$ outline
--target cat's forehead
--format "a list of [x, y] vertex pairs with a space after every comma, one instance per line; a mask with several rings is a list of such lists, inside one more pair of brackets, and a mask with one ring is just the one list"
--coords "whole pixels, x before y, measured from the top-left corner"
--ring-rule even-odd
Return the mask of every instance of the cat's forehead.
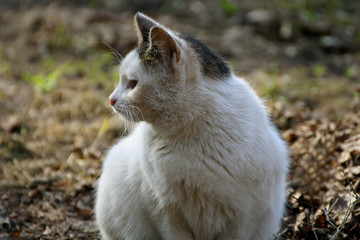
[[137, 52], [134, 50], [133, 50], [124, 58], [120, 66], [120, 71], [122, 75], [132, 76], [133, 75], [137, 73], [139, 73], [139, 71], [141, 71], [140, 61]]

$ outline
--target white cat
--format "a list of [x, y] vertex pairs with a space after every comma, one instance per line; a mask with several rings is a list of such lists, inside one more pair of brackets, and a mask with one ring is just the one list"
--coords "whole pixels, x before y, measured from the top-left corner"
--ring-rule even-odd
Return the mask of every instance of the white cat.
[[103, 166], [103, 172], [98, 184], [95, 210], [97, 223], [104, 239], [124, 239], [128, 240], [157, 239], [174, 240], [197, 239], [201, 240], [222, 239], [249, 239], [253, 240], [270, 239], [276, 232], [283, 214], [285, 198], [286, 177], [288, 169], [288, 154], [287, 147], [270, 121], [262, 102], [246, 82], [234, 76], [228, 66], [200, 42], [188, 36], [173, 32], [139, 12], [135, 17], [135, 23], [139, 39], [138, 47], [125, 57], [120, 68], [120, 83], [110, 97], [110, 102], [114, 109], [129, 121], [140, 122], [129, 136], [122, 139], [109, 151]]

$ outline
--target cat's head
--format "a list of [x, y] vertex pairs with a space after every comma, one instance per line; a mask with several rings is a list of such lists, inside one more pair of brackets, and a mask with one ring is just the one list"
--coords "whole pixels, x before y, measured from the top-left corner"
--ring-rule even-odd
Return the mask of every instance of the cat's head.
[[187, 110], [191, 93], [203, 79], [222, 80], [226, 79], [231, 73], [227, 65], [200, 42], [186, 35], [176, 33], [168, 29], [157, 22], [141, 13], [135, 14], [135, 24], [138, 35], [138, 46], [133, 50], [124, 58], [120, 67], [120, 81], [117, 87], [110, 96], [110, 102], [115, 110], [128, 120], [133, 121], [141, 121], [154, 122], [171, 118], [177, 112]]

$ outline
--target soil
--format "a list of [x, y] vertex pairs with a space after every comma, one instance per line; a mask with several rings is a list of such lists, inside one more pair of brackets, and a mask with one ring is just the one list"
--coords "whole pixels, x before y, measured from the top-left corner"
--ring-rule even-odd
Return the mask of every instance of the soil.
[[[117, 81], [117, 62], [106, 45], [115, 49], [123, 56], [136, 45], [136, 34], [132, 20], [136, 7], [127, 10], [118, 5], [116, 11], [103, 5], [91, 7], [83, 1], [74, 1], [72, 5], [45, 1], [28, 1], [26, 6], [20, 1], [0, 1], [0, 93], [0, 239], [101, 239], [94, 223], [93, 206], [96, 181], [100, 173], [103, 158], [110, 146], [127, 133], [126, 127], [119, 117], [113, 114], [107, 99]], [[325, 18], [312, 24], [298, 17], [294, 11], [286, 11], [278, 6], [270, 6], [261, 1], [245, 1], [236, 5], [221, 5], [206, 1], [184, 1], [184, 5], [163, 5], [158, 9], [149, 9], [145, 11], [166, 26], [195, 36], [228, 61], [238, 75], [246, 77], [266, 101], [271, 115], [291, 149], [292, 167], [288, 177], [288, 201], [282, 227], [274, 239], [328, 239], [335, 236], [339, 239], [358, 239], [360, 230], [360, 197], [360, 99], [359, 22], [351, 21], [360, 11], [359, 4], [338, 11], [350, 20], [340, 23]]]

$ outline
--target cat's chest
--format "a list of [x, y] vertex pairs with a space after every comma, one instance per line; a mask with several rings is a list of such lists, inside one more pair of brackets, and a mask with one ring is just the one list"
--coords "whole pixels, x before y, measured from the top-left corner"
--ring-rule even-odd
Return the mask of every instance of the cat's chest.
[[218, 184], [227, 183], [230, 185], [236, 182], [236, 178], [237, 174], [231, 164], [231, 159], [234, 158], [233, 153], [224, 146], [224, 143], [219, 143], [215, 140], [209, 139], [202, 141], [196, 141], [189, 139], [186, 141], [169, 141], [161, 138], [154, 141], [144, 142], [141, 164], [146, 183], [155, 191], [161, 192], [174, 191], [178, 194], [188, 194], [184, 190], [188, 186], [192, 186], [192, 190], [198, 187], [209, 194], [213, 191], [221, 191], [223, 187]]
[[[221, 179], [221, 176], [214, 174], [215, 169], [210, 171], [199, 162], [203, 156], [192, 155], [177, 153], [175, 151], [168, 155], [164, 152], [159, 155], [159, 152], [149, 155], [145, 183], [146, 194], [150, 194], [153, 207], [156, 209], [173, 212], [177, 218], [182, 219], [188, 224], [191, 229], [198, 229], [198, 233], [193, 233], [199, 235], [198, 239], [212, 239], [208, 236], [199, 237], [208, 229], [212, 229], [216, 233], [221, 229], [228, 219], [233, 216], [233, 209], [225, 202], [234, 197], [228, 194], [232, 192], [227, 188], [231, 185], [226, 184], [227, 178]], [[208, 216], [212, 216], [217, 221], [210, 221]], [[193, 219], [198, 219], [194, 223]], [[191, 160], [192, 164], [188, 164]]]
[[159, 141], [147, 145], [144, 152], [143, 156], [143, 163], [146, 168], [147, 174], [165, 181], [171, 182], [173, 180], [180, 181], [183, 179], [190, 180], [197, 177], [197, 173], [203, 172], [204, 170], [201, 163], [207, 157], [200, 153], [202, 147], [198, 146], [186, 147], [178, 145], [164, 141], [159, 140]]

